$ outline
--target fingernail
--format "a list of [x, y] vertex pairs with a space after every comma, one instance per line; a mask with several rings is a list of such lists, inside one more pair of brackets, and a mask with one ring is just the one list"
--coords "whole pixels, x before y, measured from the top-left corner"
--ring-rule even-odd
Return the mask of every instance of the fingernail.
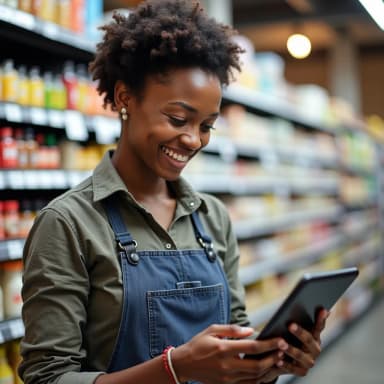
[[292, 324], [290, 327], [290, 328], [292, 332], [296, 332], [298, 330], [298, 326], [296, 324]]
[[240, 332], [245, 333], [255, 332], [253, 331], [255, 330], [251, 327], [240, 327]]
[[288, 345], [284, 340], [280, 340], [278, 343], [278, 347], [283, 350], [284, 350], [288, 349]]
[[284, 354], [281, 350], [279, 353], [278, 351], [278, 356], [279, 358], [283, 358]]
[[279, 367], [282, 367], [284, 363], [283, 361], [278, 361], [276, 365]]

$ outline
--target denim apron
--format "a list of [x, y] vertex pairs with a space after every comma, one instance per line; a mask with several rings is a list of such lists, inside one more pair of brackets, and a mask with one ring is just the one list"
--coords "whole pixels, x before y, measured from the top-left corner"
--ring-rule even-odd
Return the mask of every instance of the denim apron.
[[121, 217], [116, 196], [112, 195], [103, 202], [111, 226], [115, 234], [122, 271], [123, 289], [123, 306], [119, 332], [107, 372], [118, 371], [138, 364], [159, 355], [169, 345], [177, 346], [183, 344], [211, 324], [227, 324], [230, 320], [230, 293], [225, 275], [213, 247], [211, 238], [206, 234], [196, 211], [191, 214], [196, 239], [202, 248], [189, 250], [136, 251], [137, 244], [128, 231]]

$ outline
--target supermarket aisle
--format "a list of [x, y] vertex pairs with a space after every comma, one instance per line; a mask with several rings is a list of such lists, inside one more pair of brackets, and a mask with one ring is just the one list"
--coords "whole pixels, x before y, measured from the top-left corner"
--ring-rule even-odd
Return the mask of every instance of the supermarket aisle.
[[367, 314], [333, 345], [329, 347], [319, 361], [317, 365], [307, 377], [295, 380], [293, 384], [315, 384], [319, 383], [340, 384], [384, 384], [384, 300], [382, 300], [373, 308]]

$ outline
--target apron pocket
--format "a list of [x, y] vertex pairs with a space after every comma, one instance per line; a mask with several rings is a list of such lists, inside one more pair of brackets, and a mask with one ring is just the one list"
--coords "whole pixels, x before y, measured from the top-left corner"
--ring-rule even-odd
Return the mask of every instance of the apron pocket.
[[225, 312], [224, 288], [223, 284], [216, 284], [216, 285], [179, 289], [152, 291], [148, 291], [146, 295], [147, 299], [149, 322], [149, 341], [150, 353], [152, 357], [159, 355], [169, 345], [177, 346], [186, 342], [211, 324], [223, 324], [226, 318]]

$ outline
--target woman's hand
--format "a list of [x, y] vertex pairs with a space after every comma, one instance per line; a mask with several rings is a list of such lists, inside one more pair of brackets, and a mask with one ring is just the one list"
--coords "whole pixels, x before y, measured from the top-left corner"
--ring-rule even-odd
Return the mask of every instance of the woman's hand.
[[[212, 325], [194, 337], [187, 343], [176, 348], [172, 353], [172, 359], [175, 370], [180, 382], [191, 380], [201, 381], [207, 384], [230, 384], [235, 383], [248, 384], [260, 384], [266, 382], [264, 378], [269, 378], [268, 373], [282, 363], [283, 353], [289, 349], [288, 344], [281, 338], [275, 338], [264, 341], [242, 339], [252, 334], [254, 329], [232, 325]], [[259, 360], [251, 359], [243, 359], [238, 356], [244, 354], [260, 354], [268, 352], [267, 356]]]
[[286, 355], [292, 358], [292, 361], [284, 361], [284, 364], [280, 368], [283, 372], [299, 376], [305, 376], [315, 363], [315, 362], [321, 351], [321, 344], [320, 335], [325, 326], [327, 317], [329, 316], [329, 312], [324, 309], [319, 312], [315, 326], [312, 333], [302, 328], [294, 323], [289, 326], [289, 331], [298, 339], [303, 343], [300, 349], [290, 345], [285, 352]]

